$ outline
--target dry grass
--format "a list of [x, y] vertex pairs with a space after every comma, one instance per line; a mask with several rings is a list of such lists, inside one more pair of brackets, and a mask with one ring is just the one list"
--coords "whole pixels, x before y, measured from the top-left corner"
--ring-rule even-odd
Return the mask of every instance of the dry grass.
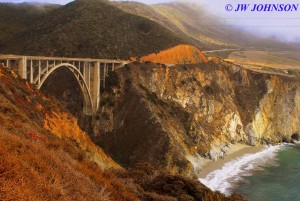
[[[198, 182], [179, 176], [170, 175], [162, 171], [158, 171], [148, 164], [139, 164], [136, 168], [125, 171], [120, 169], [116, 172], [116, 165], [102, 150], [96, 147], [87, 136], [79, 128], [75, 119], [52, 102], [34, 90], [24, 81], [20, 80], [12, 73], [0, 68], [0, 170], [0, 201], [15, 200], [72, 200], [127, 201], [144, 200], [148, 201], [203, 200], [229, 200], [220, 194], [216, 194]], [[36, 103], [42, 104], [37, 107]], [[101, 166], [98, 165], [101, 160]]]
[[[125, 185], [115, 177], [113, 173], [107, 168], [117, 168], [114, 162], [100, 149], [95, 146], [84, 132], [79, 129], [75, 120], [71, 115], [64, 112], [55, 101], [50, 101], [33, 89], [24, 80], [20, 80], [13, 72], [3, 68], [0, 68], [1, 75], [0, 80], [0, 187], [0, 200], [101, 200], [105, 201], [110, 200], [136, 200], [135, 195], [129, 191]], [[53, 117], [51, 127], [48, 131], [42, 127], [47, 115]], [[61, 129], [59, 134], [59, 129], [63, 127], [65, 125], [66, 129]], [[97, 164], [100, 160], [102, 167]], [[63, 124], [56, 125], [56, 123], [61, 123], [63, 120]], [[55, 133], [51, 133], [52, 129]]]
[[[243, 66], [247, 68], [261, 72], [269, 72], [280, 74], [281, 70], [298, 70], [300, 66], [299, 63], [300, 61], [299, 56], [299, 52], [295, 51], [238, 51], [230, 54], [228, 58], [226, 60]], [[285, 74], [284, 71], [283, 74]]]
[[157, 63], [174, 64], [193, 64], [197, 63], [208, 62], [207, 58], [204, 55], [199, 49], [193, 46], [189, 45], [179, 45], [169, 49], [158, 52], [160, 53], [155, 53], [147, 55], [139, 59], [144, 62], [149, 61]]
[[36, 138], [42, 138], [35, 133], [45, 132], [44, 128], [53, 134], [63, 139], [69, 139], [76, 142], [83, 151], [88, 152], [91, 158], [100, 165], [105, 168], [111, 167], [116, 168], [120, 167], [99, 148], [93, 144], [88, 135], [81, 130], [77, 124], [77, 120], [56, 101], [57, 100], [47, 98], [38, 91], [34, 89], [34, 86], [30, 85], [27, 81], [19, 79], [18, 75], [8, 69], [1, 67], [0, 70], [1, 74], [0, 81], [0, 90], [1, 94], [0, 99], [0, 120], [2, 120], [3, 127], [9, 129], [15, 133], [19, 133], [21, 129], [23, 134]]
[[73, 143], [58, 139], [53, 142], [46, 142], [37, 140], [33, 138], [18, 135], [1, 128], [0, 143], [0, 200], [93, 200], [136, 200], [135, 196], [116, 178], [112, 172], [103, 170], [95, 163], [89, 160]]

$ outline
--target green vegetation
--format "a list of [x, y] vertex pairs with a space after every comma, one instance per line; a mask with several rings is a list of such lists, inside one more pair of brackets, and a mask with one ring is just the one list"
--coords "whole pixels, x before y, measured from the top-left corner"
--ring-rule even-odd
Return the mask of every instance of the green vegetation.
[[215, 26], [216, 24], [225, 25], [196, 5], [181, 3], [176, 3], [162, 4], [151, 6], [134, 2], [111, 2], [103, 0], [77, 0], [67, 5], [60, 7], [56, 5], [40, 4], [0, 4], [0, 23], [2, 30], [0, 34], [0, 52], [4, 54], [22, 54], [52, 56], [108, 58], [128, 59], [132, 57], [140, 58], [139, 57], [170, 48], [179, 44], [191, 44], [203, 50], [244, 47], [275, 48], [285, 48], [290, 46], [271, 39], [261, 39], [237, 30], [227, 26]]
[[22, 32], [32, 25], [39, 19], [44, 16], [51, 11], [59, 7], [58, 5], [40, 4], [27, 4], [29, 3], [16, 4], [0, 3], [0, 25], [1, 29], [0, 36], [0, 43], [3, 43], [10, 38], [15, 34]]
[[243, 47], [250, 48], [248, 47], [265, 48], [275, 48], [279, 49], [286, 48], [291, 48], [292, 45], [279, 42], [273, 39], [260, 38], [256, 36], [238, 30], [232, 27], [226, 25], [226, 23], [196, 4], [184, 3], [171, 3], [159, 4], [151, 6], [140, 3], [132, 2], [116, 2], [113, 4], [127, 12], [142, 16], [152, 20], [160, 24], [175, 33], [180, 37], [187, 41], [191, 44], [198, 47], [201, 50], [218, 49]]
[[24, 32], [19, 34], [5, 44], [0, 51], [6, 53], [36, 55], [59, 56], [70, 57], [83, 57], [128, 59], [132, 56], [137, 57], [171, 47], [185, 42], [173, 33], [157, 23], [146, 18], [127, 13], [112, 5], [109, 2], [100, 0], [78, 0], [51, 12], [44, 18], [40, 20], [32, 27]]

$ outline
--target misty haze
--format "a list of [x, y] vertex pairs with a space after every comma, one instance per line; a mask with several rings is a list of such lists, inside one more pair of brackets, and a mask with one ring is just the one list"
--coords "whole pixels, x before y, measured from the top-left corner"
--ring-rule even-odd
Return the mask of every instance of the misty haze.
[[113, 201], [293, 201], [300, 200], [299, 185], [300, 151], [300, 7], [296, 1], [254, 0], [250, 2], [231, 0], [210, 1], [206, 0], [173, 1], [161, 0], [119, 1], [97, 0], [38, 0], [34, 1], [5, 0], [0, 3], [0, 200], [90, 200]]

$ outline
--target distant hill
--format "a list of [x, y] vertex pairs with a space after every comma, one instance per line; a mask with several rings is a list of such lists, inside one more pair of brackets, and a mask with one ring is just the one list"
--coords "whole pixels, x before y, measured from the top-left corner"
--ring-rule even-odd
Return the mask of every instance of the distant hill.
[[24, 3], [20, 4], [6, 3], [0, 3], [0, 25], [1, 29], [0, 36], [0, 43], [4, 42], [13, 36], [15, 35], [13, 34], [19, 33], [25, 30], [29, 27], [33, 25], [37, 20], [44, 16], [51, 11], [59, 7], [59, 5], [43, 4], [36, 4]]
[[4, 53], [54, 56], [75, 57], [117, 58], [121, 58], [125, 59], [134, 56], [140, 56], [148, 54], [172, 47], [181, 43], [188, 43], [186, 41], [159, 24], [146, 18], [128, 13], [112, 5], [108, 1], [100, 0], [77, 0], [67, 5], [50, 12], [47, 16], [40, 20], [33, 26], [25, 31], [18, 34], [12, 39], [6, 43], [0, 51]]
[[257, 48], [290, 48], [293, 46], [273, 39], [261, 38], [245, 32], [241, 31], [229, 26], [225, 21], [218, 19], [218, 17], [209, 13], [200, 6], [196, 4], [179, 2], [168, 3], [153, 5], [147, 5], [135, 2], [114, 2], [114, 5], [127, 12], [142, 16], [143, 16], [156, 22], [167, 28], [192, 44], [198, 47], [202, 50], [209, 50], [213, 49], [254, 47]]
[[83, 57], [128, 59], [132, 57], [140, 57], [176, 46], [180, 44], [187, 44], [195, 46], [202, 50], [212, 50], [238, 48], [275, 49], [288, 49], [297, 48], [297, 46], [283, 43], [272, 39], [259, 38], [250, 34], [237, 30], [227, 25], [197, 5], [186, 3], [172, 3], [153, 5], [149, 5], [133, 2], [111, 2], [104, 0], [77, 0], [65, 6], [42, 4], [0, 4], [0, 24], [2, 28], [0, 34], [0, 54], [17, 54], [74, 57]]

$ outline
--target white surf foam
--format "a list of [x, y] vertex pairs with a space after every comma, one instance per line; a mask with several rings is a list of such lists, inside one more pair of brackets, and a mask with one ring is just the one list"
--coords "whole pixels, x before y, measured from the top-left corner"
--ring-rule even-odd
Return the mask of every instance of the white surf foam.
[[294, 146], [299, 147], [300, 147], [300, 141], [294, 141]]
[[276, 165], [276, 160], [275, 160], [277, 153], [281, 148], [286, 145], [277, 145], [275, 146], [271, 146], [265, 147], [262, 151], [252, 154], [246, 154], [243, 156], [227, 163], [220, 169], [214, 171], [210, 173], [204, 178], [198, 178], [202, 183], [214, 191], [219, 191], [226, 195], [230, 195], [232, 190], [243, 178], [243, 176], [251, 176], [254, 170], [260, 170], [264, 168], [262, 167], [272, 166]]

